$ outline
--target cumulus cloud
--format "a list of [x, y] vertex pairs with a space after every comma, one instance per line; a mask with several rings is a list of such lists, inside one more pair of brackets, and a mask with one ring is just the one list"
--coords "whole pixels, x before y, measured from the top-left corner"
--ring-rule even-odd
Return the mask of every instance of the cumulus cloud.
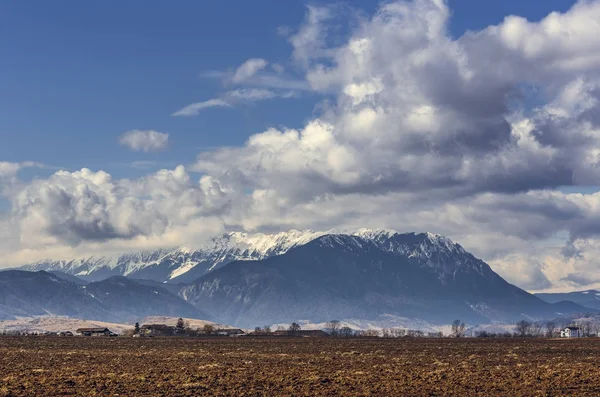
[[120, 136], [119, 141], [121, 145], [125, 146], [134, 151], [153, 152], [160, 151], [166, 149], [168, 145], [169, 133], [163, 133], [152, 130], [131, 130], [125, 132]]
[[193, 181], [182, 165], [172, 170], [162, 170], [138, 180], [113, 180], [110, 174], [102, 171], [94, 172], [88, 169], [73, 172], [59, 171], [46, 180], [37, 180], [24, 187], [13, 199], [13, 212], [20, 222], [22, 232], [26, 233], [24, 241], [31, 241], [34, 245], [62, 243], [76, 245], [86, 241], [107, 241], [113, 239], [129, 239], [141, 236], [154, 236], [163, 234], [173, 226], [184, 225], [191, 219], [220, 212], [227, 203], [226, 197], [219, 184], [209, 176], [204, 176], [197, 181]]
[[[548, 57], [524, 44], [516, 46], [508, 36], [496, 33], [511, 29], [512, 19], [508, 18], [500, 25], [453, 40], [446, 33], [450, 12], [443, 1], [420, 0], [411, 3], [399, 2], [384, 4], [372, 19], [363, 23], [344, 45], [319, 52], [304, 49], [323, 48], [323, 23], [330, 11], [309, 8], [309, 16], [293, 45], [308, 63], [307, 78], [314, 90], [336, 89], [339, 94], [336, 106], [300, 130], [270, 130], [252, 137], [245, 147], [201, 155], [195, 169], [235, 175], [260, 186], [288, 191], [295, 177], [303, 181], [308, 194], [319, 195], [327, 192], [424, 190], [445, 187], [448, 197], [488, 192], [518, 192], [595, 181], [597, 139], [594, 133], [596, 99], [595, 65], [585, 61], [576, 70], [558, 67], [553, 73], [528, 76], [519, 72], [528, 61], [528, 70], [537, 70], [535, 62], [548, 69]], [[599, 6], [586, 4], [577, 6], [564, 15], [552, 14], [541, 22], [528, 24], [530, 30], [548, 31], [553, 26], [571, 23], [583, 14], [586, 20]], [[518, 110], [520, 87], [526, 83], [540, 85], [551, 100], [526, 114]], [[586, 30], [573, 30], [573, 40], [590, 40]], [[553, 50], [552, 56], [572, 57], [574, 52], [564, 53]], [[587, 45], [579, 47], [582, 54], [590, 49]], [[483, 51], [491, 46], [496, 48], [494, 52]], [[490, 68], [497, 61], [502, 67]], [[326, 55], [328, 62], [318, 63]]]
[[247, 61], [227, 77], [234, 86], [217, 98], [187, 106], [173, 115], [195, 115], [207, 107], [226, 107], [291, 96], [300, 90], [310, 90], [333, 99], [319, 106], [320, 112], [298, 128], [271, 128], [253, 135], [242, 145], [200, 153], [191, 168], [203, 176], [195, 181], [184, 167], [161, 171], [136, 180], [114, 180], [106, 173], [84, 170], [73, 172], [62, 171], [45, 180], [34, 180], [11, 198], [23, 243], [76, 246], [99, 242], [174, 239], [206, 225], [249, 230], [274, 231], [293, 227], [318, 229], [372, 227], [385, 227], [408, 231], [431, 231], [447, 235], [490, 262], [506, 279], [528, 289], [573, 288], [597, 282], [594, 260], [600, 246], [600, 193], [581, 194], [560, 192], [562, 186], [600, 185], [600, 58], [596, 55], [600, 49], [600, 1], [581, 1], [564, 13], [552, 13], [536, 23], [511, 15], [499, 24], [455, 38], [447, 35], [451, 11], [443, 0], [416, 0], [386, 2], [369, 18], [353, 18], [347, 38], [332, 37], [331, 23], [340, 11], [330, 7], [308, 7], [305, 24], [289, 35], [295, 65], [306, 77], [292, 89], [281, 68], [267, 71], [268, 61], [256, 58]]

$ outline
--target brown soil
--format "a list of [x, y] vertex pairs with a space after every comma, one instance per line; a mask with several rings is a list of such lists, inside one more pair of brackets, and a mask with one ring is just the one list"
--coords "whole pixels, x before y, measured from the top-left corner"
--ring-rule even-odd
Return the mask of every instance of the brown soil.
[[600, 395], [600, 339], [562, 340], [525, 339], [477, 340], [396, 339], [224, 338], [205, 339], [161, 338], [0, 337], [0, 396], [46, 396], [69, 395], [104, 396], [201, 396], [206, 395], [231, 396], [355, 396], [475, 396], [519, 396]]

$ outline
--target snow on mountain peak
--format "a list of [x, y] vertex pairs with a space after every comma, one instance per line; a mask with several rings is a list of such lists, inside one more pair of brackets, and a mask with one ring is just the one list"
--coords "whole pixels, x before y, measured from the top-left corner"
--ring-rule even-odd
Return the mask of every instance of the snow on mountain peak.
[[315, 232], [311, 230], [301, 231], [293, 229], [289, 231], [273, 234], [257, 233], [253, 234], [242, 232], [234, 232], [226, 233], [218, 237], [211, 239], [216, 246], [227, 247], [243, 247], [261, 253], [266, 253], [274, 249], [288, 249], [294, 246], [306, 243], [324, 234], [323, 232]]
[[362, 228], [349, 234], [363, 238], [369, 240], [374, 240], [382, 238], [389, 238], [395, 235], [400, 234], [397, 231], [389, 229], [372, 229]]
[[411, 233], [401, 234], [394, 230], [386, 229], [362, 229], [352, 231], [345, 231], [341, 233], [334, 231], [292, 230], [271, 234], [263, 233], [229, 232], [213, 237], [197, 248], [184, 247], [125, 253], [116, 258], [104, 257], [95, 257], [81, 258], [69, 261], [46, 261], [24, 266], [25, 270], [57, 270], [74, 275], [91, 278], [109, 275], [122, 275], [144, 278], [148, 277], [162, 281], [177, 279], [190, 281], [235, 260], [259, 260], [286, 253], [290, 249], [306, 244], [322, 236], [329, 235], [328, 243], [339, 245], [351, 245], [353, 249], [362, 249], [364, 241], [370, 241], [383, 250], [393, 253], [426, 260], [437, 268], [444, 260], [438, 264], [433, 264], [430, 259], [441, 254], [445, 259], [454, 254], [466, 253], [461, 246], [442, 236], [430, 233], [418, 234]]
[[462, 253], [466, 252], [461, 246], [455, 243], [450, 239], [444, 236], [427, 232], [425, 234], [427, 239], [434, 245], [446, 250], [452, 251], [456, 251]]

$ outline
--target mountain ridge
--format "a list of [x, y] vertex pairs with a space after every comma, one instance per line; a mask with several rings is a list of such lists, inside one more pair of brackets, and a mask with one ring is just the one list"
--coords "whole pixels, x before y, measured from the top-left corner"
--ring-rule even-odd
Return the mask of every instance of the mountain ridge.
[[[198, 248], [180, 247], [124, 253], [115, 257], [99, 256], [82, 257], [69, 260], [43, 260], [21, 266], [17, 269], [32, 271], [58, 271], [81, 278], [87, 281], [98, 281], [116, 275], [120, 275], [140, 279], [148, 279], [161, 282], [191, 282], [198, 278], [231, 262], [238, 260], [259, 260], [285, 253], [290, 249], [307, 243], [319, 237], [329, 234], [343, 234], [330, 231], [321, 232], [309, 230], [293, 230], [273, 234], [234, 232], [225, 233], [212, 237]], [[374, 240], [401, 233], [388, 229], [362, 229], [342, 233]], [[452, 243], [449, 239], [435, 234], [425, 233], [431, 240], [437, 240], [442, 244]]]

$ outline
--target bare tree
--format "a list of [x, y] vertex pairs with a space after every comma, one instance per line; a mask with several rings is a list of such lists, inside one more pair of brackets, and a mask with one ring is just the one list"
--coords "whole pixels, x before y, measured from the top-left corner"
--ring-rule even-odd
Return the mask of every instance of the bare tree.
[[531, 325], [531, 335], [536, 337], [543, 336], [543, 331], [542, 333], [543, 328], [543, 324], [539, 322], [536, 322]]
[[364, 336], [369, 337], [376, 337], [380, 336], [380, 331], [375, 329], [369, 329], [365, 331], [364, 332]]
[[292, 334], [296, 334], [301, 330], [301, 326], [298, 323], [294, 322], [289, 326], [288, 331]]
[[532, 324], [529, 322], [525, 320], [520, 320], [522, 321], [517, 322], [515, 326], [515, 331], [517, 335], [523, 337], [531, 335], [531, 330]]
[[326, 328], [328, 333], [332, 336], [338, 336], [340, 328], [341, 328], [341, 324], [339, 320], [333, 320], [326, 323]]
[[462, 337], [464, 336], [465, 330], [465, 323], [458, 319], [453, 321], [451, 330], [452, 334], [452, 336], [457, 338]]
[[597, 321], [593, 321], [591, 327], [592, 331], [595, 336], [600, 336], [600, 321], [596, 320]]
[[203, 333], [208, 336], [212, 335], [214, 332], [214, 326], [211, 324], [205, 324], [203, 327]]
[[185, 324], [183, 318], [179, 318], [177, 321], [176, 325], [176, 329], [178, 330], [182, 330], [185, 329]]
[[254, 332], [256, 335], [260, 335], [262, 333], [262, 329], [259, 327], [255, 327]]
[[349, 337], [353, 336], [353, 330], [349, 327], [345, 326], [340, 329], [339, 334], [342, 337]]
[[271, 327], [269, 325], [265, 325], [263, 328], [263, 332], [266, 334], [270, 334], [271, 332]]
[[585, 320], [584, 322], [583, 320], [579, 326], [581, 330], [582, 336], [587, 337], [591, 336], [592, 330], [592, 322], [589, 320]]
[[557, 332], [557, 324], [556, 322], [551, 320], [551, 321], [546, 322], [545, 326], [546, 328], [546, 337], [550, 338], [554, 338], [556, 336]]
[[406, 330], [404, 329], [394, 328], [393, 330], [392, 328], [392, 333], [395, 338], [398, 338], [406, 336]]

